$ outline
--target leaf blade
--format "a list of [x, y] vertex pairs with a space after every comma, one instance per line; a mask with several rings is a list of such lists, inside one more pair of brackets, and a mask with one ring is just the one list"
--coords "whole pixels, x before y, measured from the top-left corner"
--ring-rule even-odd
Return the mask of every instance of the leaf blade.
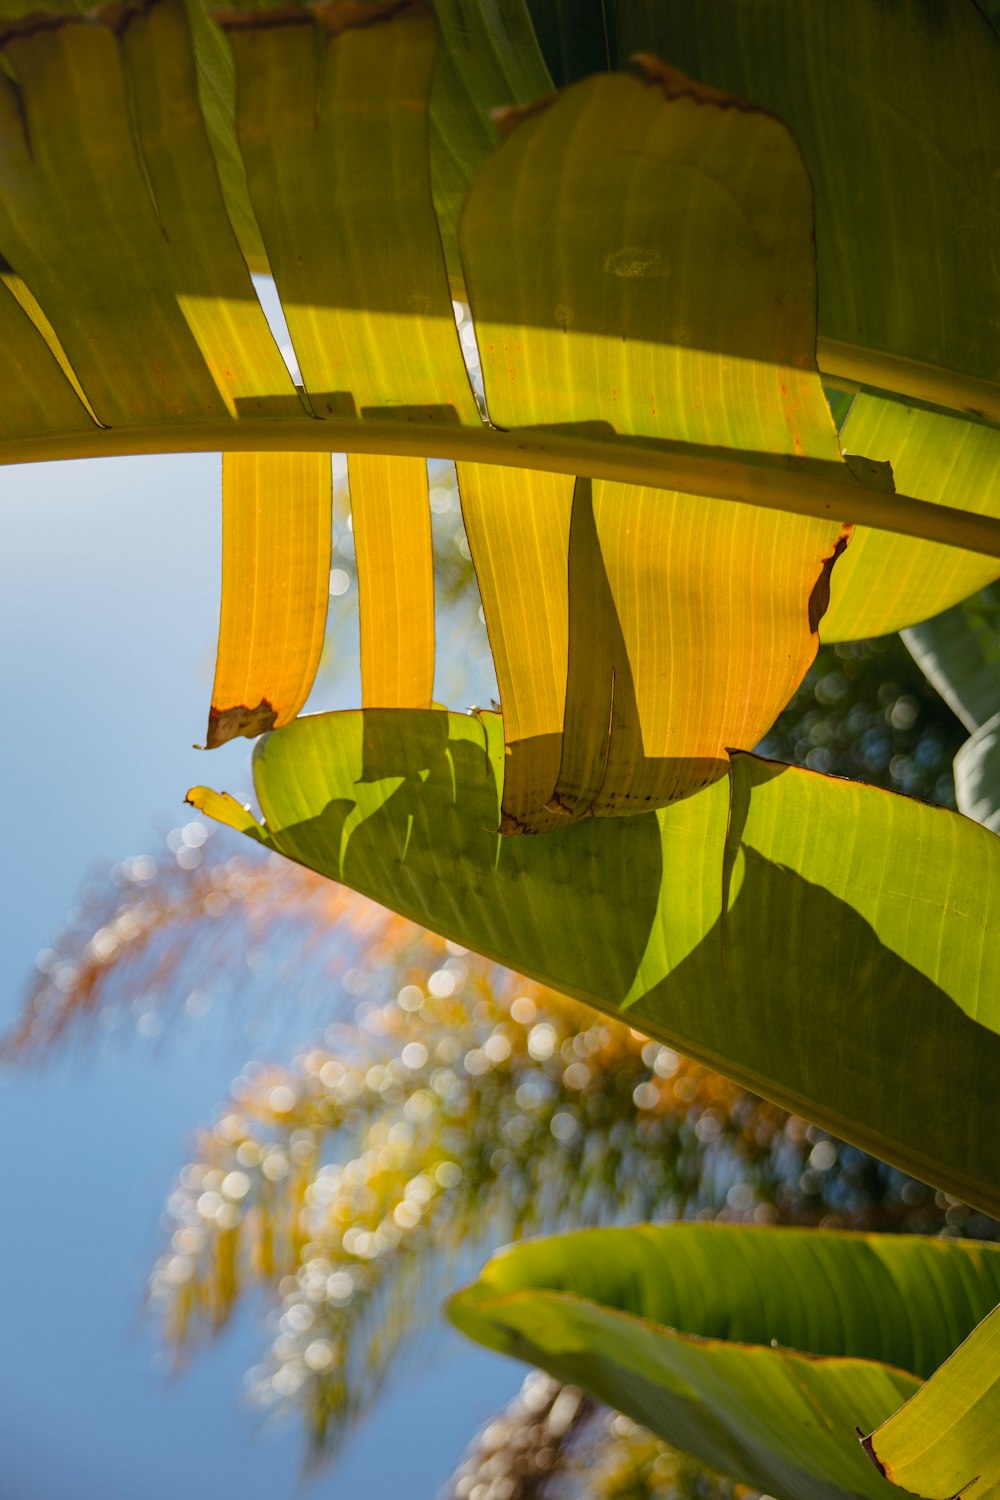
[[1000, 1455], [996, 1439], [1000, 1416], [1000, 1309], [995, 1309], [971, 1332], [947, 1362], [903, 1406], [866, 1439], [863, 1446], [886, 1477], [906, 1491], [935, 1500], [949, 1500], [968, 1489], [985, 1500], [993, 1500], [1000, 1491]]
[[348, 458], [348, 473], [358, 573], [362, 702], [365, 708], [430, 708], [433, 701], [435, 654], [434, 579], [426, 463], [418, 459], [352, 455]]
[[228, 14], [224, 21], [236, 64], [239, 139], [251, 197], [313, 412], [319, 418], [366, 419], [384, 412], [432, 426], [481, 423], [459, 346], [432, 195], [428, 139], [429, 96], [437, 44], [433, 13], [422, 4], [404, 3], [368, 13], [329, 13], [329, 26], [303, 6], [276, 23], [249, 10]]
[[[983, 556], [858, 527], [831, 583], [831, 604], [821, 632], [827, 641], [868, 638], [931, 618], [996, 578], [997, 566]], [[840, 436], [846, 450], [890, 461], [899, 490], [927, 501], [990, 515], [1000, 514], [1000, 430], [947, 413], [924, 410], [864, 392], [856, 397]]]
[[592, 819], [536, 840], [498, 835], [503, 729], [495, 715], [394, 712], [315, 716], [265, 738], [255, 753], [255, 781], [270, 833], [283, 852], [448, 937], [629, 1022], [758, 1092], [989, 1213], [999, 1208], [1000, 1148], [992, 1128], [992, 1080], [1000, 1067], [1000, 920], [991, 891], [1000, 888], [1000, 846], [995, 836], [962, 817], [872, 789], [739, 756], [733, 759], [732, 802], [725, 782], [663, 810], [623, 819]]
[[249, 737], [291, 722], [307, 700], [321, 658], [328, 605], [332, 522], [332, 472], [328, 454], [240, 454], [223, 454], [223, 580], [218, 652], [206, 744], [212, 749], [239, 735]]
[[244, 409], [268, 418], [302, 409], [261, 310], [223, 204], [214, 162], [198, 103], [195, 64], [181, 0], [166, 0], [116, 30], [108, 17], [92, 24], [70, 14], [42, 30], [11, 28], [3, 38], [4, 52], [18, 89], [5, 88], [0, 235], [4, 255], [42, 307], [93, 410], [104, 425], [118, 427], [233, 420]]
[[679, 1446], [778, 1497], [887, 1494], [883, 1480], [870, 1471], [854, 1435], [854, 1417], [864, 1408], [889, 1410], [920, 1383], [990, 1308], [998, 1292], [999, 1257], [993, 1247], [902, 1236], [678, 1224], [575, 1232], [516, 1245], [491, 1258], [477, 1283], [450, 1300], [449, 1316], [471, 1336], [577, 1383]]
[[1000, 87], [1000, 42], [976, 6], [964, 1], [941, 8], [875, 6], [856, 0], [833, 11], [773, 3], [747, 8], [733, 2], [707, 8], [692, 0], [664, 8], [653, 0], [623, 0], [617, 7], [623, 54], [642, 48], [655, 50], [705, 83], [757, 102], [788, 122], [802, 150], [816, 191], [816, 230], [820, 276], [820, 364], [831, 373], [1000, 420], [1000, 374], [996, 361], [997, 287], [990, 256], [1000, 230], [1000, 194], [993, 171], [999, 151], [994, 100]]

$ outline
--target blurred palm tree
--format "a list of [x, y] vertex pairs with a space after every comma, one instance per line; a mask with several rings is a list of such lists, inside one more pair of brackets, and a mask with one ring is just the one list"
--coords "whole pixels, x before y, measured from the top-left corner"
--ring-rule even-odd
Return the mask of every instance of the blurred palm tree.
[[611, 1500], [746, 1500], [753, 1492], [673, 1450], [626, 1417], [603, 1408], [573, 1387], [561, 1385], [542, 1371], [530, 1371], [515, 1399], [484, 1428], [450, 1483], [443, 1500], [578, 1500], [582, 1496]]

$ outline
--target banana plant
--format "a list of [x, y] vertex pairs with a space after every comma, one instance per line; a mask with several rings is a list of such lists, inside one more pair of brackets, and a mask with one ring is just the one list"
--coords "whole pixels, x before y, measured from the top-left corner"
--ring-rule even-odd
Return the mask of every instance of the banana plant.
[[[801, 681], [819, 640], [874, 634], [930, 618], [1000, 575], [1000, 307], [994, 257], [1000, 231], [1000, 38], [973, 0], [921, 6], [612, 0], [581, 14], [562, 0], [472, 0], [322, 0], [270, 9], [248, 0], [210, 14], [198, 0], [142, 0], [93, 12], [0, 2], [0, 337], [7, 361], [0, 448], [4, 462], [104, 453], [223, 450], [224, 573], [220, 651], [206, 743], [270, 731], [255, 753], [264, 823], [204, 788], [193, 801], [265, 843], [563, 991], [611, 1011], [968, 1201], [997, 1210], [998, 946], [995, 835], [956, 816], [754, 758], [751, 752]], [[453, 458], [501, 694], [500, 717], [433, 708], [434, 611], [424, 455]], [[330, 557], [328, 452], [347, 450], [361, 597], [362, 713], [295, 720], [308, 695], [324, 630]], [[290, 375], [255, 295], [251, 272], [270, 272], [283, 305], [300, 379]], [[453, 315], [453, 298], [467, 301], [484, 383], [478, 401]]]
[[[433, 598], [422, 479], [408, 456], [349, 456], [361, 603], [363, 715], [292, 720], [309, 688], [302, 662], [324, 604], [314, 536], [327, 500], [288, 457], [287, 505], [270, 479], [269, 536], [256, 523], [255, 459], [234, 455], [224, 466], [226, 542], [222, 645], [209, 740], [274, 724], [280, 732], [257, 747], [257, 780], [267, 828], [201, 789], [195, 803], [447, 935], [639, 1024], [842, 1135], [985, 1208], [999, 1207], [990, 1086], [996, 1042], [996, 914], [989, 897], [994, 841], [962, 821], [874, 792], [756, 762], [748, 755], [806, 671], [828, 603], [837, 634], [890, 628], [965, 593], [996, 569], [982, 553], [929, 540], [981, 542], [957, 531], [954, 502], [985, 511], [996, 502], [1000, 437], [985, 380], [982, 318], [932, 334], [842, 213], [847, 173], [941, 171], [938, 156], [956, 152], [953, 117], [963, 58], [975, 54], [973, 104], [1000, 66], [1000, 43], [973, 6], [947, 7], [948, 48], [924, 18], [860, 6], [857, 25], [893, 69], [868, 68], [841, 167], [832, 166], [812, 101], [783, 101], [788, 127], [757, 74], [700, 81], [647, 54], [640, 72], [586, 76], [537, 106], [506, 111], [500, 148], [476, 164], [457, 219], [434, 189], [434, 144], [444, 133], [440, 79], [471, 76], [444, 7], [439, 12], [443, 68], [422, 83], [432, 129], [422, 218], [405, 173], [412, 267], [438, 245], [438, 300], [405, 321], [424, 357], [402, 359], [401, 296], [382, 262], [340, 244], [369, 224], [363, 183], [341, 161], [330, 186], [354, 184], [350, 227], [326, 213], [342, 284], [335, 307], [291, 217], [291, 169], [266, 112], [290, 128], [304, 91], [278, 84], [302, 73], [310, 28], [229, 18], [251, 201], [258, 183], [263, 233], [307, 390], [349, 383], [365, 421], [376, 421], [376, 383], [414, 415], [418, 377], [440, 354], [456, 252], [481, 356], [488, 423], [473, 408], [457, 364], [440, 441], [456, 460], [463, 510], [500, 686], [502, 721], [432, 710]], [[373, 25], [336, 27], [324, 40], [331, 150], [348, 151], [335, 111], [393, 114], [386, 73], [412, 97], [429, 14], [411, 5], [368, 13]], [[786, 8], [755, 8], [757, 53], [777, 42], [833, 77], [847, 43], [838, 32], [785, 37]], [[895, 392], [858, 389], [838, 435], [815, 358], [834, 348], [834, 378], [899, 376]], [[933, 95], [934, 161], [884, 122], [916, 84]], [[924, 236], [913, 284], [955, 298], [966, 274]], [[361, 341], [351, 277], [373, 277], [386, 275]], [[550, 441], [616, 457], [560, 473]], [[902, 542], [857, 520], [896, 524], [889, 515], [921, 518], [924, 536]], [[988, 159], [991, 111], [960, 136], [977, 161]], [[276, 597], [299, 606], [308, 629], [265, 624]], [[658, 7], [649, 22], [651, 45], [683, 52]], [[865, 502], [830, 517], [829, 483]], [[655, 489], [645, 468], [654, 453], [675, 466]], [[677, 8], [699, 48], [703, 11]], [[900, 256], [902, 215], [878, 220]], [[503, 462], [495, 441], [521, 443], [519, 462]]]

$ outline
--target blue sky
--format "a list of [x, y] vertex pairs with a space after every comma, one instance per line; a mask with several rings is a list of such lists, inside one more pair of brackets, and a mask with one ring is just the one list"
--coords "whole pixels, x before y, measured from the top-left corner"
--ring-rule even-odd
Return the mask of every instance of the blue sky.
[[[0, 1145], [4, 1158], [3, 1224], [0, 1239], [0, 1409], [4, 1438], [0, 1474], [2, 1500], [156, 1500], [276, 1497], [304, 1493], [354, 1500], [431, 1500], [471, 1433], [520, 1382], [520, 1369], [472, 1349], [444, 1329], [424, 1345], [335, 1468], [302, 1490], [296, 1480], [301, 1441], [295, 1428], [266, 1429], [240, 1401], [242, 1375], [264, 1346], [253, 1311], [177, 1379], [158, 1369], [156, 1337], [141, 1307], [146, 1276], [160, 1243], [159, 1215], [195, 1126], [209, 1118], [248, 1056], [250, 1042], [233, 1020], [213, 1014], [172, 1024], [158, 1041], [131, 1034], [72, 1048], [44, 1067], [0, 1073]], [[0, 528], [0, 637], [3, 641], [8, 726], [2, 757], [7, 854], [0, 928], [3, 1023], [15, 1016], [37, 952], [56, 938], [86, 874], [137, 852], [159, 852], [165, 831], [188, 818], [181, 801], [187, 785], [202, 780], [249, 797], [248, 742], [239, 741], [207, 756], [190, 748], [203, 737], [211, 686], [219, 592], [219, 457], [199, 455], [23, 466], [4, 470]], [[279, 1018], [269, 1039], [277, 1054], [303, 1039], [282, 1032]]]

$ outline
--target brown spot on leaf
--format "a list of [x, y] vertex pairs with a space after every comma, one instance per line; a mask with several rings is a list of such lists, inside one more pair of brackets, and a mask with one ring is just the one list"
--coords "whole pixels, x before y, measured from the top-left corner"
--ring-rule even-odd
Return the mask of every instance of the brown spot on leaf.
[[276, 720], [276, 712], [265, 698], [256, 707], [252, 708], [242, 705], [221, 709], [211, 706], [205, 748], [215, 748], [238, 736], [253, 738], [272, 729]]
[[828, 609], [830, 600], [830, 580], [834, 564], [845, 549], [853, 533], [853, 526], [845, 523], [842, 527], [832, 553], [824, 560], [820, 574], [813, 587], [808, 604], [808, 618], [810, 631], [815, 634], [823, 617]]

